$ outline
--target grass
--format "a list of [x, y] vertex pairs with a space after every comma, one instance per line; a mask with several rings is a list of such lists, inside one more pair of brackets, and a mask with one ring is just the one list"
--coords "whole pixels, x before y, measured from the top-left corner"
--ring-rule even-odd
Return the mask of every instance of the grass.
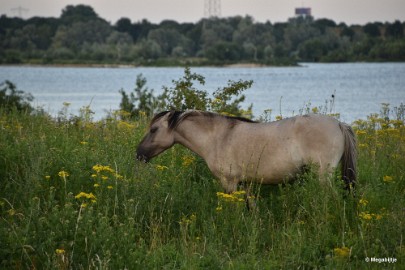
[[[202, 160], [186, 149], [176, 146], [146, 165], [134, 160], [135, 149], [146, 129], [149, 120], [142, 116], [135, 122], [124, 122], [117, 118], [93, 123], [89, 117], [61, 117], [59, 121], [44, 115], [29, 115], [22, 113], [0, 111], [0, 268], [7, 269], [254, 269], [304, 269], [315, 268], [338, 269], [377, 269], [383, 267], [401, 269], [405, 264], [405, 132], [403, 114], [393, 117], [387, 108], [383, 113], [352, 123], [358, 136], [359, 156], [359, 178], [356, 198], [346, 197], [339, 179], [332, 179], [328, 185], [320, 185], [317, 176], [308, 171], [295, 184], [280, 186], [256, 186], [254, 194], [257, 198], [258, 211], [248, 211], [240, 193], [225, 196], [217, 180], [215, 180]], [[379, 262], [365, 262], [366, 258], [395, 258], [397, 263]]]

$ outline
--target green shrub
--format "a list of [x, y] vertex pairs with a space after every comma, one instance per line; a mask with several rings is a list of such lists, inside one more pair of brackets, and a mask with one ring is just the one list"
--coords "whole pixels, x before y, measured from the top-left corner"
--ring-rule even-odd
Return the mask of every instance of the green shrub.
[[146, 78], [143, 77], [142, 74], [138, 75], [134, 92], [128, 94], [123, 90], [119, 90], [122, 96], [120, 105], [120, 109], [125, 112], [128, 112], [123, 114], [132, 118], [139, 116], [141, 112], [149, 116], [151, 116], [159, 110], [178, 110], [182, 111], [191, 109], [216, 112], [231, 115], [252, 117], [252, 105], [246, 110], [241, 109], [241, 103], [245, 100], [245, 96], [241, 93], [252, 86], [253, 81], [229, 81], [227, 86], [218, 89], [210, 96], [207, 90], [203, 90], [196, 88], [196, 83], [203, 86], [205, 83], [205, 77], [194, 72], [193, 74], [189, 67], [185, 68], [183, 77], [177, 80], [173, 80], [173, 87], [163, 87], [163, 93], [156, 97], [153, 94], [153, 90], [149, 90], [146, 86]]
[[29, 102], [33, 101], [33, 97], [31, 94], [27, 94], [22, 91], [17, 89], [16, 85], [11, 82], [7, 80], [0, 84], [0, 107], [5, 111], [9, 112], [13, 110], [29, 112], [33, 110]]

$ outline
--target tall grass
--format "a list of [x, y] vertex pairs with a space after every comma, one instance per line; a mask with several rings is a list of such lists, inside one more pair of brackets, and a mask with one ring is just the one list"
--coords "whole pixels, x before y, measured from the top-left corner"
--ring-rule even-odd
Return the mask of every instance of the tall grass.
[[[175, 146], [148, 164], [142, 164], [134, 160], [134, 151], [146, 129], [149, 119], [141, 116], [136, 122], [122, 122], [119, 118], [95, 122], [85, 115], [81, 117], [60, 117], [58, 121], [45, 115], [29, 115], [17, 112], [0, 112], [0, 240], [0, 268], [9, 269], [262, 269], [328, 268], [333, 269], [362, 269], [386, 267], [402, 268], [405, 263], [405, 132], [403, 112], [394, 116], [386, 106], [385, 111], [353, 124], [358, 136], [359, 156], [359, 179], [355, 198], [345, 196], [342, 185], [337, 176], [327, 185], [320, 185], [316, 175], [310, 172], [304, 174], [293, 184], [274, 186], [254, 186], [257, 210], [249, 211], [242, 200], [243, 194], [238, 193], [226, 196], [201, 159], [182, 147]], [[365, 262], [366, 258], [396, 258], [396, 263]]]

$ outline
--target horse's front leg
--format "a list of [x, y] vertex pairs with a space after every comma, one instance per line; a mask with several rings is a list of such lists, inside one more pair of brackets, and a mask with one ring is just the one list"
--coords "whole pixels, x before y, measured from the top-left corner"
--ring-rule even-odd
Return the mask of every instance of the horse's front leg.
[[239, 180], [238, 180], [234, 178], [221, 177], [220, 181], [222, 186], [224, 189], [226, 193], [230, 194], [236, 191], [238, 186]]
[[[229, 179], [229, 178], [222, 177], [221, 179], [221, 183], [226, 193], [231, 194], [237, 191], [238, 185], [240, 181], [238, 180], [240, 179], [233, 178]], [[242, 188], [245, 192], [245, 194], [246, 206], [248, 210], [255, 210], [256, 208], [256, 204], [254, 196], [251, 195], [251, 189], [250, 185], [243, 185], [243, 188]]]

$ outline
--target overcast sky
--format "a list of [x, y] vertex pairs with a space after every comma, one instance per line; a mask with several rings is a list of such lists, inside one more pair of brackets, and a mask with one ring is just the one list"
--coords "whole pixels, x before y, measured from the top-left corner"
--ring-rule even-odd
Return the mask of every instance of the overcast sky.
[[[343, 22], [349, 24], [364, 24], [368, 22], [392, 22], [396, 20], [405, 21], [405, 0], [287, 0], [216, 0], [221, 2], [221, 17], [226, 17], [238, 15], [251, 15], [257, 21], [285, 22], [289, 18], [294, 16], [294, 8], [303, 6], [312, 8], [312, 14], [315, 19], [324, 18], [331, 19], [338, 23]], [[63, 8], [68, 5], [86, 4], [92, 6], [98, 15], [112, 23], [123, 17], [129, 18], [134, 22], [144, 19], [157, 23], [165, 19], [171, 19], [180, 22], [196, 22], [204, 16], [204, 0], [89, 0], [0, 0], [0, 14], [5, 14], [10, 17], [19, 15], [15, 8], [21, 7], [27, 9], [21, 12], [23, 19], [35, 16], [48, 17], [59, 17]]]

